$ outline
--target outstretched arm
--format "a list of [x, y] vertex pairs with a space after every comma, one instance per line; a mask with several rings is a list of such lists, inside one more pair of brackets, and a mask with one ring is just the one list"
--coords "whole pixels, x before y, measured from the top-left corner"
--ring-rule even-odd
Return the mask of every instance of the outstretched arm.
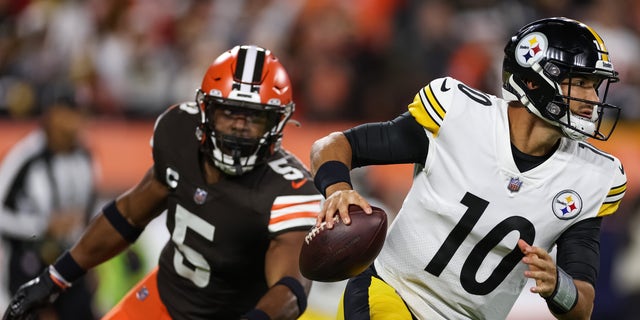
[[[123, 235], [121, 230], [105, 217], [103, 212], [93, 220], [83, 235], [69, 252], [82, 269], [87, 270], [111, 258], [129, 246], [130, 242]], [[142, 230], [151, 220], [157, 216], [166, 208], [165, 201], [169, 191], [167, 187], [155, 178], [153, 169], [149, 169], [141, 181], [135, 186], [117, 198], [115, 205], [121, 215], [131, 227]]]

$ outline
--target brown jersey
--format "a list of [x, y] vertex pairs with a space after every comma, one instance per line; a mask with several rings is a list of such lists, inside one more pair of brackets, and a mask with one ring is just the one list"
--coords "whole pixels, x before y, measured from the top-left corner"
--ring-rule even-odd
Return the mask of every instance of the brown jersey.
[[265, 255], [271, 239], [281, 233], [296, 230], [307, 230], [314, 225], [322, 197], [314, 187], [310, 173], [296, 157], [284, 150], [278, 151], [265, 162], [241, 176], [226, 176], [217, 183], [209, 185], [205, 182], [201, 161], [200, 146], [197, 129], [200, 122], [200, 115], [195, 104], [183, 104], [172, 107], [159, 117], [154, 128], [153, 144], [154, 169], [158, 179], [165, 182], [171, 190], [167, 203], [167, 227], [170, 233], [170, 239], [162, 251], [159, 262], [158, 283], [161, 299], [174, 319], [235, 319], [252, 308], [268, 289], [265, 278]]

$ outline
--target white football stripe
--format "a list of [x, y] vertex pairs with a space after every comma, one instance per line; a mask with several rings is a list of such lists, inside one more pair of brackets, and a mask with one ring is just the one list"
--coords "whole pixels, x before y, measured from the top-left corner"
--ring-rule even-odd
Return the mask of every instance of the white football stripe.
[[622, 199], [625, 193], [623, 191], [623, 193], [611, 196], [609, 196], [605, 198], [605, 202], [609, 203], [619, 201]]
[[250, 83], [253, 81], [253, 77], [255, 70], [257, 54], [257, 48], [253, 46], [248, 46], [247, 51], [244, 63], [244, 67], [242, 75], [242, 81], [240, 91], [245, 92], [251, 92], [251, 87]]
[[320, 201], [323, 199], [323, 195], [317, 194], [319, 195], [298, 195], [280, 196], [275, 199], [273, 204], [276, 205], [291, 203], [301, 203], [315, 201]]
[[425, 86], [419, 93], [420, 99], [425, 109], [432, 119], [438, 126], [442, 126], [442, 120], [435, 110], [434, 110], [432, 105], [430, 104], [428, 99], [426, 96], [425, 90], [428, 90]]

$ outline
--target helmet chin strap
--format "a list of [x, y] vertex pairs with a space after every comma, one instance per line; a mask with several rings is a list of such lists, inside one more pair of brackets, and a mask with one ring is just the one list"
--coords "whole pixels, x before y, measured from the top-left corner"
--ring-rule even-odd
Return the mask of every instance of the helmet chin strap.
[[525, 91], [523, 90], [515, 80], [513, 75], [511, 75], [508, 80], [509, 84], [517, 93], [513, 93], [503, 88], [502, 87], [503, 99], [510, 101], [518, 101], [522, 103], [527, 109], [527, 110], [548, 123], [557, 126], [561, 126], [558, 122], [550, 120], [543, 116], [537, 108], [533, 104], [526, 95]]
[[249, 171], [252, 170], [256, 163], [257, 157], [255, 153], [246, 157], [242, 157], [240, 150], [233, 150], [231, 155], [229, 154], [223, 153], [221, 149], [214, 146], [211, 151], [211, 155], [215, 166], [226, 174], [231, 175], [240, 175]]
[[554, 121], [543, 116], [540, 112], [527, 97], [523, 89], [517, 84], [512, 75], [509, 78], [509, 84], [516, 92], [515, 94], [503, 88], [502, 89], [503, 99], [510, 101], [519, 101], [531, 112], [548, 123], [561, 128], [564, 135], [571, 139], [584, 141], [588, 136], [581, 132], [593, 134], [595, 131], [595, 121], [598, 117], [596, 110], [595, 109], [591, 120], [584, 119], [575, 115], [570, 110], [560, 119], [564, 119], [564, 124], [559, 121]]
[[562, 126], [562, 130], [565, 135], [570, 138], [576, 140], [582, 141], [587, 139], [589, 135], [593, 135], [596, 131], [596, 124], [595, 122], [598, 118], [597, 110], [593, 111], [591, 119], [585, 119], [581, 117], [577, 116], [570, 112], [566, 115], [567, 123], [571, 126]]
[[232, 157], [235, 170], [237, 175], [242, 175], [243, 173], [243, 169], [241, 163], [241, 153], [239, 150], [235, 149], [232, 152]]

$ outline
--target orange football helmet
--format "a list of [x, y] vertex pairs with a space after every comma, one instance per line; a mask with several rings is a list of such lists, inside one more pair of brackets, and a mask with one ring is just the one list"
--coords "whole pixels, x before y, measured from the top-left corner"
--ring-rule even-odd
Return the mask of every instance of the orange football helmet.
[[[253, 169], [255, 165], [263, 161], [275, 152], [281, 147], [282, 133], [284, 126], [291, 117], [295, 108], [292, 98], [291, 83], [287, 72], [280, 62], [269, 50], [254, 45], [243, 45], [234, 47], [221, 55], [208, 67], [196, 96], [196, 101], [200, 108], [202, 125], [204, 130], [203, 143], [205, 152], [209, 153], [216, 167], [229, 175], [240, 175]], [[223, 133], [216, 129], [212, 118], [215, 110], [220, 107], [233, 109], [244, 114], [259, 114], [267, 119], [267, 127], [263, 136], [257, 139], [250, 139]]]

